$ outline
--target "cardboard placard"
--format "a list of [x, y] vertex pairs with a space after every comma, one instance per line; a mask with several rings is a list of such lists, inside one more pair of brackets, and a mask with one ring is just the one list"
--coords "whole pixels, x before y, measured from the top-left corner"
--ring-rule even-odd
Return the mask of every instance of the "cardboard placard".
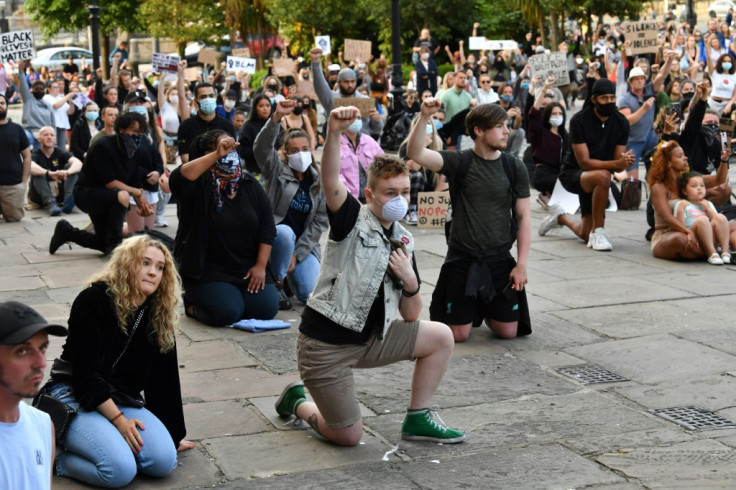
[[543, 53], [537, 54], [531, 57], [531, 64], [534, 74], [541, 74], [543, 81], [550, 77], [556, 78], [555, 86], [566, 85], [570, 83], [567, 65], [567, 56], [565, 52], [559, 52]]
[[196, 67], [190, 67], [185, 69], [184, 74], [186, 80], [189, 81], [196, 81], [198, 77], [200, 72], [200, 68]]
[[254, 74], [256, 70], [256, 60], [252, 58], [244, 58], [240, 57], [228, 56], [226, 63], [226, 68], [228, 72], [242, 72], [252, 74]]
[[641, 22], [628, 22], [623, 24], [623, 31], [625, 38], [629, 43], [627, 50], [627, 55], [634, 55], [646, 53], [657, 53], [658, 45], [657, 37], [658, 33], [658, 26], [656, 22], [652, 21], [643, 21]]
[[293, 60], [289, 58], [280, 58], [273, 61], [272, 69], [274, 76], [281, 77], [294, 76], [294, 72], [296, 64], [296, 60]]
[[313, 81], [311, 80], [306, 80], [300, 79], [297, 83], [297, 87], [296, 94], [300, 96], [307, 95], [310, 99], [317, 100], [318, 98], [315, 91]]
[[348, 61], [357, 60], [364, 62], [368, 62], [371, 55], [372, 45], [371, 41], [349, 39], [345, 39], [344, 44], [344, 60]]
[[178, 69], [178, 64], [181, 59], [179, 56], [162, 54], [163, 53], [152, 53], [152, 68], [154, 72], [159, 73], [177, 73]]
[[726, 132], [730, 136], [732, 136], [734, 132], [734, 128], [736, 127], [736, 121], [732, 120], [731, 118], [721, 117], [719, 122], [720, 130]]
[[445, 224], [448, 207], [450, 200], [449, 192], [446, 191], [442, 192], [419, 192], [417, 199], [417, 228], [444, 228]]
[[353, 106], [359, 109], [362, 117], [368, 117], [370, 111], [376, 108], [376, 104], [374, 99], [366, 97], [364, 98], [351, 97], [349, 98], [334, 98], [334, 108], [342, 107]]
[[33, 35], [31, 30], [19, 30], [0, 34], [0, 63], [12, 62], [17, 64], [19, 61], [27, 59], [30, 60], [36, 56], [34, 45]]
[[471, 37], [473, 36], [469, 37], [468, 48], [471, 50], [482, 50], [486, 49], [486, 45], [487, 39], [483, 36]]
[[518, 49], [518, 42], [511, 40], [487, 40], [484, 48], [482, 49], [488, 50], [492, 50], [496, 51], [501, 50], [514, 50]]
[[236, 48], [232, 50], [232, 56], [250, 58], [251, 56], [250, 50], [249, 47], [245, 47], [241, 48]]
[[322, 50], [323, 55], [330, 54], [331, 52], [331, 45], [330, 36], [315, 36], [315, 46]]
[[214, 50], [206, 48], [202, 48], [199, 52], [197, 60], [200, 63], [206, 64], [212, 66], [217, 65], [219, 57], [219, 53]]

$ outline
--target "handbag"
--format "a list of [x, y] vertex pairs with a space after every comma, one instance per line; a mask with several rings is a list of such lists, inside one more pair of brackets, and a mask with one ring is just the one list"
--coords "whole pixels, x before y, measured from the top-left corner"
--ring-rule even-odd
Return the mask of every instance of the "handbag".
[[32, 405], [39, 410], [45, 412], [49, 415], [54, 426], [56, 446], [60, 447], [63, 443], [70, 427], [77, 415], [78, 409], [73, 408], [63, 402], [51, 397], [48, 393], [49, 388], [55, 381], [49, 381], [39, 392], [34, 398]]
[[643, 181], [632, 178], [622, 181], [621, 186], [621, 199], [619, 208], [623, 210], [638, 210], [641, 204]]

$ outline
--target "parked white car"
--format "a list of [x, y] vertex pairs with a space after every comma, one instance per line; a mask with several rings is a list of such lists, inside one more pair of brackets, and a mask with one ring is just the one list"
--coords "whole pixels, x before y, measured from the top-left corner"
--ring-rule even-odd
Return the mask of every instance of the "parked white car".
[[60, 68], [67, 64], [69, 56], [72, 56], [75, 64], [81, 69], [82, 58], [85, 58], [87, 64], [91, 66], [93, 57], [92, 52], [86, 49], [72, 46], [73, 47], [57, 47], [42, 49], [36, 52], [36, 57], [30, 61], [37, 72], [41, 67], [45, 66], [50, 69]]

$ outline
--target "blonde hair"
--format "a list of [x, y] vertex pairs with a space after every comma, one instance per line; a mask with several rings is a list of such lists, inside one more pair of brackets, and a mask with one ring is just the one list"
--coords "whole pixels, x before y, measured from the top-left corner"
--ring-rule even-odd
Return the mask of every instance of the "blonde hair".
[[149, 338], [159, 346], [161, 354], [173, 349], [175, 345], [175, 331], [179, 318], [177, 308], [182, 291], [181, 281], [172, 256], [168, 249], [159, 241], [147, 235], [139, 235], [127, 239], [114, 250], [104, 269], [91, 277], [88, 281], [87, 286], [99, 281], [107, 283], [107, 294], [113, 298], [120, 329], [125, 333], [128, 319], [139, 306], [134, 301], [141, 296], [136, 284], [136, 279], [145, 251], [150, 247], [158, 248], [163, 254], [165, 263], [160, 284], [155, 292], [151, 320], [152, 327]]

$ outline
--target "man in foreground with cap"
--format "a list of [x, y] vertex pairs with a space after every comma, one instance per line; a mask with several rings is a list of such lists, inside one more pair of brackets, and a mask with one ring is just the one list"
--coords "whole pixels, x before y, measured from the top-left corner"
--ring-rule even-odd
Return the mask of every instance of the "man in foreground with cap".
[[563, 158], [559, 179], [565, 189], [578, 195], [582, 220], [578, 222], [572, 219], [558, 203], [550, 207], [550, 215], [543, 220], [538, 231], [540, 236], [544, 236], [552, 229], [563, 225], [569, 228], [591, 248], [597, 251], [612, 251], [612, 245], [604, 230], [605, 210], [608, 199], [612, 172], [625, 170], [635, 162], [635, 156], [631, 150], [625, 151], [630, 129], [628, 121], [616, 108], [615, 84], [607, 79], [599, 79], [593, 84], [590, 100], [582, 110], [570, 119], [570, 140], [572, 148]]
[[50, 489], [54, 454], [54, 430], [49, 416], [23, 402], [21, 398], [29, 398], [38, 394], [43, 378], [43, 370], [46, 365], [46, 350], [49, 344], [48, 335], [65, 336], [68, 330], [63, 326], [48, 324], [44, 318], [31, 308], [19, 302], [11, 301], [0, 303], [0, 489]]
[[[337, 98], [367, 98], [367, 96], [356, 91], [357, 83], [355, 71], [350, 68], [344, 68], [338, 73], [337, 91], [333, 92], [329, 87], [321, 68], [322, 49], [315, 48], [310, 51], [314, 81], [314, 88], [320, 103], [323, 107], [326, 114], [330, 113], [334, 107], [334, 100]], [[362, 132], [377, 139], [380, 135], [383, 129], [384, 123], [374, 106], [367, 115], [369, 116], [362, 118]]]

